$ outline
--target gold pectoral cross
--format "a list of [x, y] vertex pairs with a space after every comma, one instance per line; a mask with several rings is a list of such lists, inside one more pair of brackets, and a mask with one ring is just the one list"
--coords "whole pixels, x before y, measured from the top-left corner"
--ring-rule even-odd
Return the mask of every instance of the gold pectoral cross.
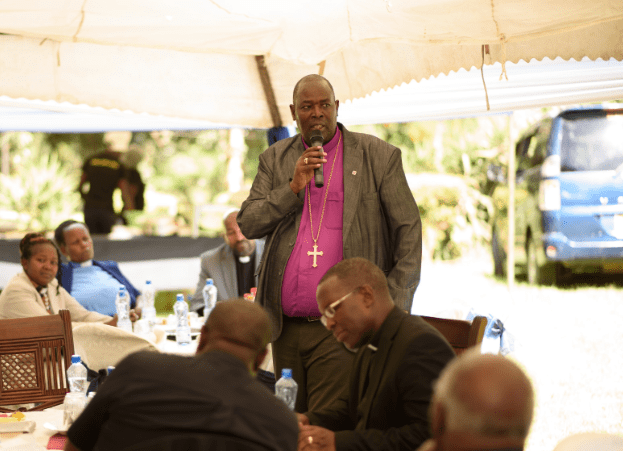
[[314, 251], [308, 251], [307, 254], [309, 256], [313, 255], [313, 267], [317, 267], [317, 256], [323, 256], [323, 252], [322, 251], [318, 252], [317, 249], [318, 247], [315, 243], [313, 246]]

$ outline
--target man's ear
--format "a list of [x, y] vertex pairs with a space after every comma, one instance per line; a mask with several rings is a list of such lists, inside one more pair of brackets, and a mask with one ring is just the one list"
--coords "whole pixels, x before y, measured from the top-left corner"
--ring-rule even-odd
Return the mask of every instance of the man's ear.
[[375, 299], [374, 295], [374, 291], [372, 287], [368, 284], [363, 284], [360, 289], [363, 296], [363, 302], [365, 307], [369, 307], [373, 304]]
[[67, 256], [66, 245], [64, 244], [60, 244], [59, 247], [59, 249], [62, 255], [68, 258]]
[[296, 121], [296, 113], [295, 106], [292, 104], [289, 105], [293, 121]]
[[202, 327], [197, 346], [197, 350], [196, 352], [198, 353], [203, 350], [203, 348], [207, 345], [208, 341], [208, 337], [209, 331], [207, 324], [204, 324]]
[[264, 350], [258, 353], [253, 363], [253, 373], [255, 374], [258, 370], [260, 366], [265, 358], [268, 352], [268, 348], [264, 348]]

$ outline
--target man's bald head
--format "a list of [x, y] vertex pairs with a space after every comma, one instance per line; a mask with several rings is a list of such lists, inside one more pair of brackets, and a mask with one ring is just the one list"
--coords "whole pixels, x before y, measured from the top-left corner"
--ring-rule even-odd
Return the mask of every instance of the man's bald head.
[[500, 355], [480, 354], [479, 349], [472, 349], [453, 360], [444, 370], [436, 384], [432, 404], [432, 427], [440, 429], [445, 433], [451, 432], [468, 433], [478, 437], [494, 439], [506, 438], [524, 441], [527, 437], [532, 419], [534, 406], [534, 394], [532, 386], [528, 378], [521, 368], [511, 360]]
[[335, 100], [335, 93], [333, 87], [329, 81], [329, 80], [322, 76], [317, 74], [310, 74], [300, 79], [296, 84], [293, 91], [293, 103], [295, 106], [298, 102], [298, 94], [302, 86], [308, 83], [321, 83], [326, 84], [331, 93], [333, 100]]
[[271, 328], [269, 319], [263, 308], [257, 304], [239, 299], [234, 299], [218, 302], [210, 314], [203, 327], [197, 353], [218, 349], [235, 355], [246, 363], [254, 363], [258, 356], [264, 354], [271, 337]]

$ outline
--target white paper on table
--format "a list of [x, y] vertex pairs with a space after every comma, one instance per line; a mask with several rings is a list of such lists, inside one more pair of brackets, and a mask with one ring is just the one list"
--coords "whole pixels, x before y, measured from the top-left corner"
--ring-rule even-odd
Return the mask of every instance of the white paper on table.
[[45, 451], [46, 447], [37, 444], [36, 440], [34, 436], [30, 434], [21, 434], [23, 435], [6, 440], [3, 439], [0, 443], [0, 451]]
[[23, 432], [32, 433], [36, 426], [36, 422], [27, 420], [25, 421], [17, 421], [2, 423], [0, 423], [0, 433]]

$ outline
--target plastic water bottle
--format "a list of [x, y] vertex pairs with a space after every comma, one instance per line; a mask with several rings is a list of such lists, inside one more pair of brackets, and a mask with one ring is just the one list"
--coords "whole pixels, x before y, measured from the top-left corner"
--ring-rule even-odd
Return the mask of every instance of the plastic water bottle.
[[128, 294], [126, 291], [125, 286], [121, 285], [115, 301], [117, 314], [117, 326], [118, 328], [132, 332], [132, 325], [131, 321], [129, 317], [130, 303], [130, 299]]
[[176, 340], [177, 344], [182, 345], [190, 344], [191, 340], [191, 334], [188, 317], [188, 305], [184, 298], [184, 294], [177, 294], [177, 300], [174, 306], [174, 309], [176, 317]]
[[297, 392], [298, 388], [298, 384], [293, 380], [292, 375], [292, 370], [289, 368], [282, 368], [281, 378], [275, 383], [275, 390], [276, 396], [280, 399], [292, 410], [294, 410]]
[[142, 318], [147, 320], [149, 322], [150, 330], [152, 329], [156, 322], [155, 297], [155, 291], [154, 287], [151, 282], [151, 280], [147, 280], [144, 286], [141, 297], [143, 303], [142, 310]]
[[207, 318], [214, 307], [216, 303], [217, 297], [217, 288], [214, 284], [212, 278], [208, 278], [204, 287], [202, 291], [204, 302], [204, 311], [203, 316]]
[[70, 392], [86, 393], [87, 387], [87, 370], [85, 366], [81, 363], [81, 357], [78, 355], [72, 355], [71, 360], [72, 364], [70, 366], [67, 370], [67, 374], [69, 385]]
[[64, 411], [63, 416], [63, 425], [68, 427], [79, 417], [81, 413], [84, 409], [87, 403], [87, 398], [84, 393], [80, 392], [68, 392], [65, 396], [63, 406]]

